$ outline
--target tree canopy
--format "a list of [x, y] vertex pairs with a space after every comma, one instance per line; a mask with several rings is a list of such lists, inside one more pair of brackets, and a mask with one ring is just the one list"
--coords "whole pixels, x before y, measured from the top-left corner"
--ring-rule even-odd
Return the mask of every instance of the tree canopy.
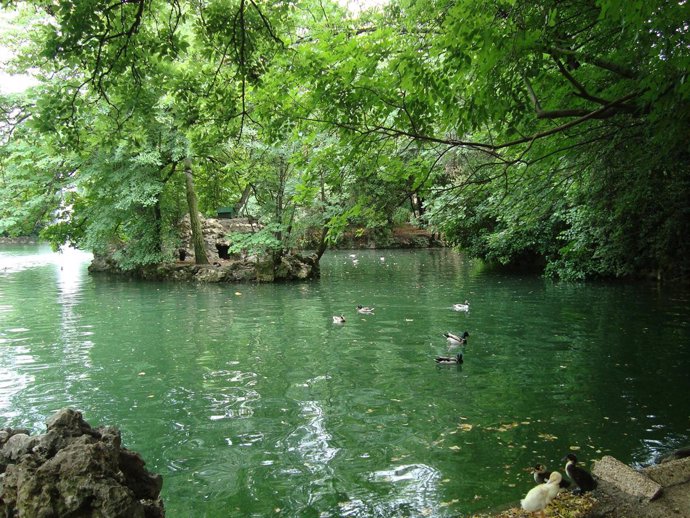
[[264, 231], [237, 244], [279, 254], [292, 247], [309, 245], [322, 251], [349, 230], [387, 231], [395, 222], [410, 221], [441, 231], [448, 242], [473, 256], [504, 265], [538, 265], [551, 275], [571, 279], [646, 275], [687, 276], [690, 241], [690, 90], [686, 74], [690, 70], [689, 11], [686, 1], [556, 0], [397, 0], [355, 14], [334, 1], [258, 2], [251, 0], [127, 0], [123, 2], [4, 0], [0, 4], [15, 13], [15, 71], [31, 71], [41, 83], [20, 94], [2, 96], [0, 187], [4, 201], [0, 233], [12, 235], [40, 232], [55, 243], [69, 242], [96, 250], [118, 244], [123, 268], [171, 259], [176, 243], [175, 225], [185, 213], [212, 215], [219, 206], [234, 205], [264, 222]]

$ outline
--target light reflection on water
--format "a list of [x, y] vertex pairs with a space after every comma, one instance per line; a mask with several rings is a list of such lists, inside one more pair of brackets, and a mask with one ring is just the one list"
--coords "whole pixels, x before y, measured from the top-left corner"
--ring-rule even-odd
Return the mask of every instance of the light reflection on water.
[[[650, 285], [552, 284], [536, 278], [488, 274], [449, 251], [396, 252], [368, 251], [330, 253], [323, 260], [321, 281], [292, 284], [224, 286], [121, 281], [86, 275], [87, 255], [57, 256], [42, 248], [0, 248], [0, 410], [5, 426], [24, 426], [40, 431], [47, 416], [68, 404], [82, 410], [93, 425], [114, 424], [122, 428], [125, 446], [141, 452], [149, 468], [164, 475], [164, 502], [171, 516], [267, 515], [279, 512], [289, 516], [453, 516], [517, 500], [532, 484], [523, 469], [539, 461], [557, 468], [564, 453], [575, 447], [586, 465], [607, 452], [639, 465], [688, 442], [690, 417], [684, 397], [690, 387], [689, 302], [687, 291]], [[449, 353], [443, 332], [471, 332], [463, 366], [436, 367], [433, 356]], [[377, 308], [374, 315], [356, 314], [356, 303]], [[454, 312], [451, 304], [470, 300], [470, 312]], [[346, 314], [346, 325], [332, 325], [335, 314]]]

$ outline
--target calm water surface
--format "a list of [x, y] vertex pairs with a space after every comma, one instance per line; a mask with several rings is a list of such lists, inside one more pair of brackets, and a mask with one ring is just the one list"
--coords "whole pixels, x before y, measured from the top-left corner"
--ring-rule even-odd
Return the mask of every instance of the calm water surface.
[[[89, 257], [82, 253], [53, 254], [45, 247], [0, 247], [0, 426], [27, 427], [42, 433], [45, 419], [62, 406], [77, 407], [92, 425], [118, 425], [126, 447], [141, 452], [149, 469], [164, 476], [163, 496], [169, 517], [285, 516], [348, 517], [458, 516], [516, 501], [533, 485], [527, 467], [539, 461], [558, 469], [561, 457], [574, 449], [586, 467], [606, 453], [642, 465], [668, 449], [690, 443], [690, 293], [656, 285], [554, 284], [539, 278], [487, 274], [461, 256], [444, 250], [409, 252], [363, 251], [330, 253], [322, 260], [322, 279], [308, 283], [265, 285], [207, 285], [131, 282], [90, 276], [86, 271]], [[448, 353], [443, 331], [471, 332], [462, 367], [436, 367], [433, 357]], [[470, 313], [452, 312], [451, 305], [469, 299]], [[375, 315], [357, 315], [355, 304], [375, 306]], [[334, 326], [332, 315], [343, 313], [348, 322]]]

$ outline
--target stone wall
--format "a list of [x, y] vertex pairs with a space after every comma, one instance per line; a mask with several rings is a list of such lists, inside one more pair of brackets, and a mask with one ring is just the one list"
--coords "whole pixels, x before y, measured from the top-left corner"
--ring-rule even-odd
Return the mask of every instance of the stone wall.
[[[207, 256], [210, 262], [219, 261], [218, 245], [225, 246], [231, 246], [228, 236], [234, 233], [248, 233], [255, 232], [261, 228], [260, 224], [252, 221], [247, 218], [224, 219], [206, 218], [200, 215], [202, 230]], [[178, 228], [181, 243], [179, 247], [186, 251], [186, 259], [194, 262], [194, 248], [192, 242], [192, 235], [189, 215], [187, 213], [182, 220]]]

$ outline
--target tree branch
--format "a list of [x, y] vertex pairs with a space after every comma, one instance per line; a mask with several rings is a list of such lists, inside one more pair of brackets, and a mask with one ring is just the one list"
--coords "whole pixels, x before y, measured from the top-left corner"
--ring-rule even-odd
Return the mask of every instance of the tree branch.
[[637, 75], [631, 70], [625, 67], [609, 61], [572, 50], [558, 47], [553, 47], [547, 50], [549, 54], [553, 54], [578, 57], [577, 58], [582, 61], [610, 71], [628, 79], [636, 79]]

